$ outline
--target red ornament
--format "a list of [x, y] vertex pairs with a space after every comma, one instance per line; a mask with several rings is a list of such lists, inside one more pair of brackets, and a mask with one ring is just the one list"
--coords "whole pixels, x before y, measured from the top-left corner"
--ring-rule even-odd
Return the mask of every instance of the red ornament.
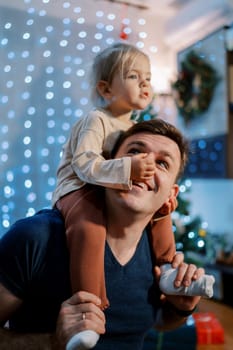
[[128, 39], [128, 35], [125, 31], [125, 27], [126, 26], [122, 25], [121, 30], [119, 37], [124, 40], [127, 40]]

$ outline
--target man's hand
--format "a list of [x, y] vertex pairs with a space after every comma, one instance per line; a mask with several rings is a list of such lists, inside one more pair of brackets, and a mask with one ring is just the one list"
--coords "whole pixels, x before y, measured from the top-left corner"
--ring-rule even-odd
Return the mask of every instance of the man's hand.
[[[193, 264], [188, 264], [183, 262], [184, 257], [182, 253], [177, 253], [174, 258], [172, 263], [172, 267], [177, 269], [177, 273], [176, 277], [174, 281], [174, 287], [179, 287], [182, 285], [185, 287], [187, 287], [194, 281], [203, 276], [205, 272], [203, 268], [198, 268]], [[196, 306], [200, 300], [201, 296], [192, 296], [170, 295], [166, 295], [162, 296], [176, 308], [180, 310], [189, 311], [193, 310]], [[159, 280], [161, 273], [160, 268], [156, 266], [155, 269], [156, 278]]]
[[[193, 281], [197, 280], [202, 276], [204, 275], [204, 269], [202, 268], [197, 268], [195, 265], [191, 264], [181, 263], [178, 267], [178, 269], [176, 277], [174, 283], [174, 287], [176, 288], [181, 286], [188, 287]], [[179, 310], [190, 311], [194, 309], [202, 297], [198, 296], [194, 296], [174, 295], [170, 295], [166, 294], [166, 299], [172, 304]]]
[[70, 338], [75, 334], [85, 330], [94, 330], [96, 333], [101, 334], [105, 333], [105, 316], [103, 312], [100, 308], [101, 302], [99, 298], [94, 295], [90, 293], [81, 291], [76, 293], [70, 298], [62, 303], [57, 322], [56, 332], [54, 344], [54, 349], [65, 349], [65, 347]]

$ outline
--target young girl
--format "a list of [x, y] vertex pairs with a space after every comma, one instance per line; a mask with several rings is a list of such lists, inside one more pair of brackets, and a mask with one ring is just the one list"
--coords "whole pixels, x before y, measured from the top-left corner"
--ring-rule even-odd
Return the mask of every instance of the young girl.
[[[151, 68], [148, 56], [134, 46], [123, 43], [118, 43], [106, 49], [96, 56], [92, 69], [92, 96], [95, 107], [86, 117], [79, 120], [74, 126], [69, 139], [64, 148], [62, 157], [57, 174], [57, 186], [53, 195], [53, 203], [61, 212], [65, 220], [68, 248], [70, 252], [70, 270], [72, 291], [84, 290], [99, 296], [102, 302], [101, 306], [103, 309], [109, 306], [106, 294], [104, 272], [104, 256], [106, 225], [104, 214], [104, 207], [100, 205], [100, 198], [97, 198], [96, 185], [130, 191], [134, 182], [142, 183], [154, 176], [155, 166], [152, 154], [134, 154], [130, 157], [124, 157], [120, 159], [108, 159], [111, 151], [121, 131], [128, 129], [132, 124], [131, 116], [134, 110], [143, 110], [151, 103], [153, 95], [151, 84]], [[152, 224], [151, 235], [152, 247], [157, 265], [172, 261], [175, 253], [175, 244], [170, 214]], [[161, 210], [161, 214], [167, 214], [176, 208], [176, 199], [172, 198]], [[94, 343], [98, 340], [98, 335], [93, 339]]]

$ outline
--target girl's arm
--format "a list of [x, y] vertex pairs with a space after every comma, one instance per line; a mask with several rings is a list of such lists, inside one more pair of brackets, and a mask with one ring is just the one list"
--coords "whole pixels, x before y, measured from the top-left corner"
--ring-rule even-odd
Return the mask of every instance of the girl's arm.
[[[114, 127], [110, 117], [99, 115], [98, 112], [93, 112], [88, 116], [86, 117], [81, 126], [77, 123], [77, 129], [74, 128], [71, 134], [70, 145], [69, 145], [72, 156], [72, 161], [71, 165], [74, 172], [83, 183], [89, 183], [106, 187], [125, 189], [130, 189], [131, 185], [130, 177], [131, 173], [131, 161], [130, 157], [126, 157], [118, 159], [105, 159], [102, 152], [108, 150], [110, 152], [118, 137], [121, 130], [114, 128]], [[64, 151], [68, 154], [68, 150]]]

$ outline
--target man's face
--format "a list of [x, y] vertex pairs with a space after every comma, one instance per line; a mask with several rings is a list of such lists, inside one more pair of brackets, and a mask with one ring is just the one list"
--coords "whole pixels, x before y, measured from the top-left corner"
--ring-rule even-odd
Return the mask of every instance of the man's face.
[[115, 158], [118, 158], [126, 156], [132, 156], [139, 153], [152, 153], [156, 167], [155, 175], [152, 179], [142, 182], [134, 182], [131, 190], [126, 191], [120, 190], [106, 189], [107, 200], [114, 205], [120, 205], [131, 210], [152, 215], [167, 201], [168, 201], [170, 196], [177, 196], [178, 192], [178, 186], [175, 182], [179, 169], [181, 160], [180, 152], [177, 144], [172, 140], [164, 136], [142, 132], [131, 136], [124, 141], [117, 152]]

